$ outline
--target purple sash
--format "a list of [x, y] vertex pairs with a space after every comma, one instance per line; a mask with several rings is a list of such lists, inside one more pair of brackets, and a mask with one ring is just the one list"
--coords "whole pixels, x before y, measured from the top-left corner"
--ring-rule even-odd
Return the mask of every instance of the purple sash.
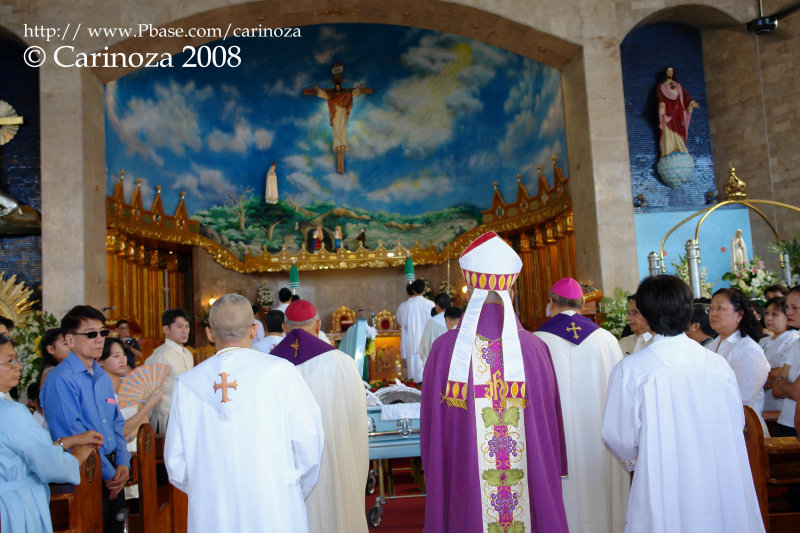
[[300, 365], [321, 354], [333, 350], [334, 347], [302, 329], [294, 329], [279, 343], [275, 346], [271, 352], [272, 355], [282, 358], [296, 365]]
[[547, 332], [557, 336], [576, 345], [580, 345], [588, 336], [600, 327], [593, 322], [580, 314], [569, 315], [564, 313], [559, 313], [540, 327], [537, 331]]

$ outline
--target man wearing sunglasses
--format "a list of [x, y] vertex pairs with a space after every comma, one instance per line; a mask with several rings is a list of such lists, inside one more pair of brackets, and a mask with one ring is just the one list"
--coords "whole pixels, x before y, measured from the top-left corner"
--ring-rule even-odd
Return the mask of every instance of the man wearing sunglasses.
[[118, 512], [125, 507], [123, 489], [129, 477], [130, 458], [123, 432], [124, 420], [117, 405], [111, 380], [96, 361], [102, 354], [105, 338], [110, 333], [104, 326], [105, 316], [92, 306], [80, 305], [71, 309], [61, 321], [61, 329], [70, 352], [67, 358], [51, 371], [41, 390], [40, 398], [53, 440], [93, 430], [103, 435], [103, 443], [100, 447], [103, 485], [103, 510], [104, 532], [122, 532], [124, 523], [117, 520]]

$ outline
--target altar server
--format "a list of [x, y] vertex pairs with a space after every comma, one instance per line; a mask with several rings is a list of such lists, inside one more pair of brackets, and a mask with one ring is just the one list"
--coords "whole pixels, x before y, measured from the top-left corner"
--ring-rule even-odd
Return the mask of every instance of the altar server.
[[306, 501], [309, 531], [313, 533], [368, 533], [364, 508], [364, 488], [368, 477], [369, 463], [368, 434], [365, 390], [354, 361], [351, 357], [319, 339], [320, 319], [315, 305], [305, 300], [297, 300], [289, 305], [285, 314], [287, 335], [270, 353], [294, 364], [304, 378], [320, 407], [325, 436], [325, 443], [318, 483]]
[[401, 329], [401, 352], [406, 359], [408, 378], [418, 382], [422, 382], [423, 362], [419, 352], [419, 346], [426, 323], [431, 317], [431, 310], [435, 304], [423, 296], [425, 289], [425, 281], [418, 279], [411, 284], [412, 296], [406, 301], [404, 307], [398, 309], [396, 320]]
[[451, 307], [451, 298], [447, 293], [443, 292], [438, 294], [434, 300], [436, 314], [427, 320], [424, 327], [419, 344], [418, 349], [422, 362], [424, 368], [425, 363], [430, 352], [430, 348], [436, 339], [449, 329], [446, 322], [445, 311]]
[[323, 445], [323, 432], [319, 409], [311, 393], [296, 368], [282, 360], [249, 348], [255, 332], [252, 309], [248, 300], [240, 295], [226, 294], [212, 305], [206, 334], [218, 350], [215, 355], [177, 378], [173, 397], [164, 453], [166, 467], [171, 483], [188, 494], [188, 531], [235, 531], [242, 532], [268, 531], [304, 533], [308, 531], [304, 501], [317, 482]]
[[459, 327], [446, 332], [434, 342], [425, 370], [421, 412], [421, 450], [427, 492], [424, 533], [453, 533], [485, 531], [524, 531], [528, 533], [558, 533], [568, 531], [561, 493], [561, 474], [567, 474], [558, 386], [552, 363], [545, 343], [522, 328], [514, 313], [508, 290], [518, 276], [522, 263], [518, 255], [495, 232], [488, 232], [471, 243], [458, 259], [467, 284], [474, 290]]
[[625, 533], [712, 533], [719, 532], [756, 533], [764, 530], [743, 436], [744, 416], [736, 375], [723, 357], [704, 348], [686, 336], [692, 311], [692, 295], [688, 286], [677, 277], [661, 275], [644, 279], [637, 290], [637, 306], [656, 335], [650, 345], [621, 361], [612, 371], [602, 432], [603, 439], [629, 470], [635, 470], [627, 511]]
[[552, 317], [535, 334], [545, 342], [549, 348], [558, 381], [564, 425], [569, 476], [562, 478], [562, 489], [565, 509], [571, 533], [609, 533], [623, 531], [626, 505], [630, 487], [629, 476], [622, 465], [603, 443], [601, 431], [609, 374], [622, 357], [620, 346], [613, 335], [579, 313], [583, 305], [583, 292], [579, 283], [571, 278], [564, 278], [553, 284], [549, 294], [549, 307]]

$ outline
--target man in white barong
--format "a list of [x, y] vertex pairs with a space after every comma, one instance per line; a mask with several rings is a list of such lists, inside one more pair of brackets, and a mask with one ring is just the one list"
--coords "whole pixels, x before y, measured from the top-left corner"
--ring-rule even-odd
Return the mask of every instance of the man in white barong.
[[435, 340], [449, 329], [446, 322], [445, 316], [445, 312], [451, 305], [451, 298], [446, 292], [441, 292], [434, 298], [435, 314], [426, 321], [419, 344], [418, 349], [422, 362], [424, 368], [425, 363], [430, 352], [430, 348]]
[[583, 292], [579, 283], [571, 278], [563, 278], [555, 283], [550, 290], [548, 307], [552, 318], [534, 333], [547, 344], [552, 358], [559, 387], [564, 427], [569, 475], [562, 478], [562, 494], [570, 533], [617, 533], [623, 530], [625, 522], [625, 510], [630, 488], [629, 475], [614, 455], [603, 443], [601, 433], [608, 379], [614, 366], [623, 358], [616, 337], [579, 313], [583, 305]]
[[624, 337], [619, 340], [619, 345], [624, 356], [632, 354], [648, 345], [652, 340], [652, 334], [646, 321], [642, 316], [637, 307], [636, 302], [636, 294], [628, 296], [628, 302], [627, 321], [632, 333], [632, 334]]
[[265, 531], [304, 533], [308, 531], [304, 501], [317, 482], [323, 450], [323, 429], [318, 405], [298, 370], [284, 360], [250, 349], [255, 330], [252, 309], [248, 300], [240, 295], [226, 294], [212, 305], [206, 334], [219, 351], [214, 356], [178, 377], [173, 397], [164, 453], [166, 467], [171, 483], [188, 494], [188, 531], [246, 532]]
[[418, 382], [422, 382], [423, 364], [418, 348], [426, 322], [431, 318], [431, 310], [435, 304], [422, 296], [425, 290], [425, 281], [418, 279], [411, 284], [413, 296], [407, 300], [402, 313], [399, 308], [396, 318], [398, 324], [401, 328], [401, 353], [404, 345], [406, 354], [407, 374], [408, 378]]
[[635, 470], [627, 512], [625, 533], [759, 533], [765, 531], [754, 486], [743, 434], [745, 421], [736, 375], [723, 357], [708, 350], [686, 336], [692, 311], [692, 295], [688, 286], [676, 276], [661, 275], [644, 279], [637, 290], [637, 306], [656, 335], [650, 345], [620, 362], [611, 374], [602, 433], [604, 441], [631, 471]]
[[319, 339], [320, 320], [316, 307], [311, 303], [302, 299], [291, 303], [285, 313], [286, 336], [270, 353], [295, 365], [320, 406], [325, 437], [325, 443], [318, 483], [306, 500], [306, 507], [310, 533], [367, 533], [364, 493], [369, 469], [368, 433], [365, 390], [354, 361], [351, 357]]

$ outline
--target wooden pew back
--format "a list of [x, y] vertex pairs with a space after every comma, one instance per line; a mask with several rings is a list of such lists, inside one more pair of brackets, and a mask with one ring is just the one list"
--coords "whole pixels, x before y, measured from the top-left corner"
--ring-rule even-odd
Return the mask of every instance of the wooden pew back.
[[99, 453], [95, 450], [81, 466], [81, 483], [76, 486], [69, 484], [51, 484], [50, 510], [54, 529], [54, 533], [68, 533], [99, 532], [103, 530], [102, 479]]
[[137, 435], [137, 451], [132, 455], [131, 464], [131, 479], [128, 485], [139, 484], [138, 513], [129, 515], [129, 524], [131, 532], [158, 533], [170, 531], [171, 513], [171, 508], [168, 502], [159, 503], [156, 479], [156, 445], [154, 433], [149, 423], [144, 423], [139, 429]]

